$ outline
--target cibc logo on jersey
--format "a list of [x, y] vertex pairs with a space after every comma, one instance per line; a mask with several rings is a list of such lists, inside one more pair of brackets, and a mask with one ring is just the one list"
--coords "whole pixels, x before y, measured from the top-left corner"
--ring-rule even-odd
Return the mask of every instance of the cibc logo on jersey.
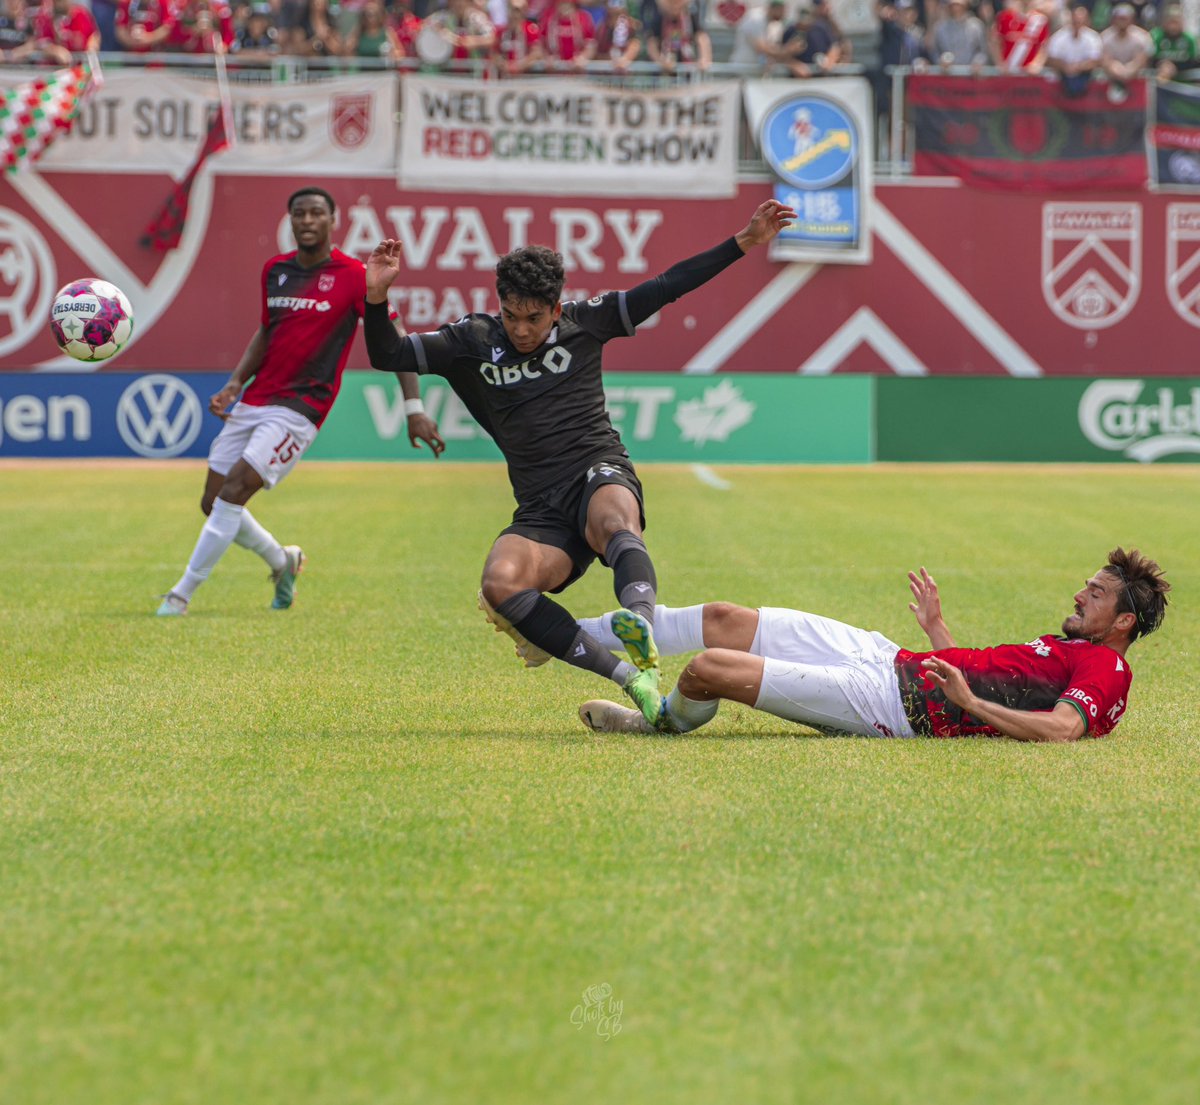
[[493, 386], [507, 386], [519, 384], [527, 380], [535, 380], [541, 378], [546, 370], [553, 374], [561, 374], [568, 371], [572, 356], [563, 346], [554, 346], [539, 358], [534, 358], [512, 365], [499, 365], [489, 362], [481, 363], [479, 371], [486, 381]]

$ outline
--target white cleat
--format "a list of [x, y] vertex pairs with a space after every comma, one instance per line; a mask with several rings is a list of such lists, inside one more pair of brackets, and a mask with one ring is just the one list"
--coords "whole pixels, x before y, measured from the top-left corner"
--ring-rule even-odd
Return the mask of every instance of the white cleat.
[[628, 708], [617, 703], [604, 700], [593, 700], [584, 703], [579, 710], [579, 717], [588, 728], [595, 732], [655, 734], [657, 730], [647, 721], [640, 710]]
[[174, 617], [186, 615], [188, 608], [188, 600], [172, 591], [161, 597], [162, 601], [156, 612], [158, 617]]
[[528, 641], [504, 618], [495, 611], [479, 591], [478, 596], [478, 608], [483, 611], [488, 622], [494, 626], [496, 631], [505, 633], [514, 641], [516, 654], [528, 669], [540, 666], [552, 659], [551, 655]]

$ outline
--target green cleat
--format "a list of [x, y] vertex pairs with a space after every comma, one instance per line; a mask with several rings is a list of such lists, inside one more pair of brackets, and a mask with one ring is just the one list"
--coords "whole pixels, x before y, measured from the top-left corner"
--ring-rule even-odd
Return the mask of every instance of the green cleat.
[[651, 623], [642, 616], [627, 609], [620, 609], [611, 615], [610, 624], [612, 631], [625, 647], [633, 663], [643, 672], [657, 668], [659, 657], [658, 651], [654, 641]]
[[296, 580], [306, 562], [306, 558], [299, 546], [284, 546], [284, 551], [287, 559], [284, 568], [270, 574], [269, 579], [275, 584], [275, 592], [271, 605], [272, 609], [287, 609], [291, 607], [294, 600]]
[[189, 601], [172, 591], [161, 597], [162, 601], [155, 614], [160, 617], [173, 617], [186, 615]]
[[659, 729], [665, 716], [665, 701], [659, 690], [659, 671], [656, 666], [636, 673], [622, 686], [625, 692], [639, 708], [647, 724], [655, 730]]

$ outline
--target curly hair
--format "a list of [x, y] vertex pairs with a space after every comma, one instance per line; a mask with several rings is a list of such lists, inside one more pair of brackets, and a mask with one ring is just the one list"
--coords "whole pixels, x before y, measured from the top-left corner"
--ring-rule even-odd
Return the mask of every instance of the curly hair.
[[1166, 581], [1158, 564], [1135, 549], [1125, 550], [1119, 547], [1110, 552], [1104, 570], [1118, 577], [1124, 585], [1117, 606], [1118, 613], [1131, 612], [1135, 618], [1135, 626], [1130, 636], [1131, 641], [1154, 632], [1162, 623], [1168, 603], [1166, 595], [1171, 589], [1170, 583]]
[[533, 245], [519, 248], [501, 257], [496, 267], [496, 287], [501, 302], [511, 297], [520, 302], [535, 301], [554, 307], [560, 301], [564, 280], [563, 259], [558, 253], [546, 247]]

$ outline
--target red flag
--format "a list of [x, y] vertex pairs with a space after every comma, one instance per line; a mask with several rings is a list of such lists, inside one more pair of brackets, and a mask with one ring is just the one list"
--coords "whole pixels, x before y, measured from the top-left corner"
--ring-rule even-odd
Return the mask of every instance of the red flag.
[[229, 105], [223, 102], [210, 121], [207, 133], [194, 161], [184, 178], [175, 184], [158, 214], [147, 227], [141, 239], [141, 244], [164, 252], [179, 246], [187, 215], [190, 193], [199, 171], [208, 158], [231, 145], [231, 125]]

